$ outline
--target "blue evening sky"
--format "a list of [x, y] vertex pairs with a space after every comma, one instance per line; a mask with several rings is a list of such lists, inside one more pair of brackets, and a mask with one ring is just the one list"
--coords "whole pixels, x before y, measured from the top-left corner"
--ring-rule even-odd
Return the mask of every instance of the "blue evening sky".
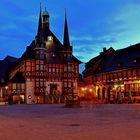
[[67, 10], [67, 14], [69, 27], [70, 39], [74, 49], [74, 55], [82, 61], [85, 62], [98, 55], [102, 50], [105, 46], [107, 48], [112, 47], [115, 49], [123, 48], [136, 43], [140, 42], [140, 0], [0, 0], [0, 59], [2, 59], [8, 55], [11, 55], [16, 57], [20, 57], [25, 50], [26, 46], [29, 45], [36, 35], [37, 29], [40, 1], [42, 2], [42, 11], [46, 7], [50, 14], [50, 25], [51, 29], [62, 42], [63, 39], [64, 13], [65, 7]]

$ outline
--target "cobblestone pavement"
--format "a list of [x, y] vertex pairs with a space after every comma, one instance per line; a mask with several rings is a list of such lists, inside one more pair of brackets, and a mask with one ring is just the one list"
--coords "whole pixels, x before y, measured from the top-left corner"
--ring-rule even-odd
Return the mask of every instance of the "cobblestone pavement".
[[91, 104], [93, 105], [84, 105], [80, 108], [64, 108], [64, 105], [15, 105], [7, 106], [9, 105], [0, 106], [0, 140], [140, 140], [140, 105], [132, 104], [127, 104], [115, 105], [109, 104], [105, 105], [103, 104], [97, 105]]

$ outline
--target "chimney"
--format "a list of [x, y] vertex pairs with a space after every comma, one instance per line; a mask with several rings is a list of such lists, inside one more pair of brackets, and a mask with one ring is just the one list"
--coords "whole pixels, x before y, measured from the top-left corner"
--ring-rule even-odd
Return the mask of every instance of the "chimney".
[[106, 47], [104, 47], [103, 50], [104, 53], [106, 51]]

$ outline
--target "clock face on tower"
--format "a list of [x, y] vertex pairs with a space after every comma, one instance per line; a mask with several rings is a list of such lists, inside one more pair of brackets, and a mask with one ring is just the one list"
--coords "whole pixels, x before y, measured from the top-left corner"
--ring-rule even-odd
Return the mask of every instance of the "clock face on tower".
[[48, 40], [49, 42], [53, 42], [53, 37], [52, 36], [48, 36]]

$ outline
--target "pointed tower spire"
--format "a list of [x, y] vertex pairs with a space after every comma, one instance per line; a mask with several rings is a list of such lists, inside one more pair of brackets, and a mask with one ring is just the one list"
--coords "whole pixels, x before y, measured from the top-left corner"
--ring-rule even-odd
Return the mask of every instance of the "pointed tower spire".
[[65, 21], [64, 30], [64, 34], [63, 45], [68, 48], [70, 47], [69, 35], [68, 28], [67, 17], [66, 12], [66, 8], [65, 10]]
[[40, 12], [39, 17], [38, 28], [37, 37], [40, 45], [42, 43], [43, 33], [42, 24], [42, 20], [41, 7], [41, 2], [40, 5]]

